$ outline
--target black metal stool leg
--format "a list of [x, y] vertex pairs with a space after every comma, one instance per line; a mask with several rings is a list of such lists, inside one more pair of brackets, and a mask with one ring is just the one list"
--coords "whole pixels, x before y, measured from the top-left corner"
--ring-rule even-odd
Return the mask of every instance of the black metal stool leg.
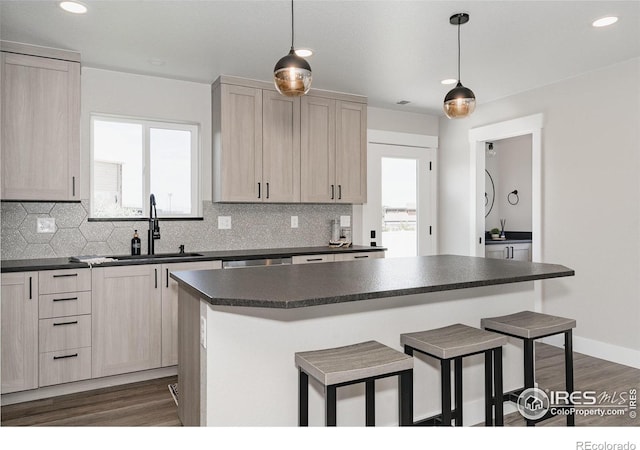
[[299, 368], [299, 426], [308, 426], [308, 375]]
[[492, 359], [492, 350], [488, 350], [484, 352], [485, 354], [485, 399], [485, 426], [493, 426], [493, 395], [492, 372], [492, 368], [493, 364]]
[[451, 369], [450, 364], [451, 360], [447, 359], [443, 359], [441, 362], [441, 390], [442, 424], [444, 426], [451, 426], [452, 417], [451, 404]]
[[[565, 332], [565, 372], [566, 390], [569, 394], [573, 393], [574, 389], [573, 361], [572, 338], [572, 330]], [[572, 412], [571, 414], [567, 415], [567, 426], [575, 426], [575, 416]]]
[[326, 389], [326, 426], [336, 426], [336, 386], [327, 386]]
[[454, 382], [455, 404], [455, 426], [463, 426], [463, 390], [462, 367], [462, 357], [459, 357], [454, 360]]
[[413, 426], [413, 370], [408, 370], [403, 372], [399, 376], [399, 396], [400, 400], [399, 409], [399, 418], [400, 426]]
[[[526, 389], [534, 387], [534, 339], [524, 339], [524, 388]], [[526, 420], [527, 426], [533, 426], [536, 424], [530, 420]]]
[[495, 396], [495, 426], [503, 426], [503, 381], [502, 358], [502, 347], [498, 347], [493, 350], [494, 354], [493, 361], [494, 366], [493, 368]]
[[375, 426], [375, 380], [365, 381], [365, 386], [366, 394], [365, 392], [366, 414], [366, 421], [365, 419], [366, 426]]

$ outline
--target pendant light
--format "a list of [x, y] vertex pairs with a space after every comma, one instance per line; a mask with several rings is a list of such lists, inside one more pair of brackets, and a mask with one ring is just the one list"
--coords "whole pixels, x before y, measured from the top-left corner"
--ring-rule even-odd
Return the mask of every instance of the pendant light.
[[450, 16], [450, 24], [457, 25], [458, 29], [458, 81], [456, 87], [447, 93], [444, 100], [444, 111], [448, 118], [463, 118], [469, 116], [475, 109], [476, 101], [474, 93], [469, 89], [463, 86], [460, 80], [460, 25], [467, 23], [469, 20], [469, 15], [465, 13], [459, 13]]
[[276, 88], [282, 95], [292, 97], [304, 95], [309, 91], [312, 80], [312, 74], [310, 66], [306, 60], [295, 53], [294, 44], [294, 21], [293, 0], [291, 2], [291, 40], [292, 40], [290, 52], [277, 62], [274, 68], [274, 82]]

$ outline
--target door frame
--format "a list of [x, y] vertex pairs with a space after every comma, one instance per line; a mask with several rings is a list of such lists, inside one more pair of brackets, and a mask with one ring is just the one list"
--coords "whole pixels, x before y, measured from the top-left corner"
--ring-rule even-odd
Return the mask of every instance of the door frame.
[[[368, 129], [367, 134], [368, 151], [367, 156], [367, 165], [370, 166], [370, 144], [378, 144], [390, 146], [407, 147], [419, 149], [427, 149], [431, 151], [432, 168], [428, 182], [430, 209], [426, 214], [431, 217], [432, 233], [428, 242], [421, 245], [427, 254], [437, 254], [437, 226], [438, 222], [437, 213], [437, 155], [438, 137], [417, 134]], [[367, 205], [353, 205], [353, 231], [354, 243], [362, 245], [369, 245], [375, 239], [370, 239], [369, 230], [364, 225]], [[368, 171], [368, 186], [374, 172]], [[381, 246], [381, 236], [377, 235], [375, 241]], [[397, 157], [402, 158], [403, 154], [400, 150]], [[373, 200], [373, 196], [368, 196], [368, 202]]]

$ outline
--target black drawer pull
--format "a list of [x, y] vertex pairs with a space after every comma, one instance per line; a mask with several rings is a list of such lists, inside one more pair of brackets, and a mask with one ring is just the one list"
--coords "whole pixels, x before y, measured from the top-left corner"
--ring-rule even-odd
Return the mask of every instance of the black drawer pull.
[[322, 261], [323, 261], [323, 258], [310, 258], [306, 259], [307, 262]]
[[65, 301], [69, 301], [78, 300], [78, 297], [72, 297], [68, 298], [65, 298], [53, 299], [53, 302]]
[[75, 353], [75, 354], [60, 356], [55, 356], [54, 355], [53, 360], [64, 359], [69, 358], [78, 357], [78, 353]]
[[360, 255], [358, 256], [354, 256], [354, 259], [358, 259], [369, 258], [369, 256], [367, 255]]
[[65, 322], [57, 323], [53, 323], [53, 326], [58, 326], [69, 325], [78, 324], [78, 323], [77, 319], [76, 321]]
[[32, 299], [32, 277], [29, 277], [29, 299]]
[[169, 271], [167, 267], [166, 272], [166, 286], [168, 289], [169, 285]]
[[76, 277], [79, 275], [76, 273], [72, 273], [74, 274], [65, 274], [53, 275], [53, 278], [68, 277]]

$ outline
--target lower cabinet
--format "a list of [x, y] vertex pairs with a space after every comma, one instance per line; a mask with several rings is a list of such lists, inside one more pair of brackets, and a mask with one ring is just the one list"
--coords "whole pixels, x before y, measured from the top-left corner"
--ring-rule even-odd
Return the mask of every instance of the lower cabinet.
[[307, 264], [329, 262], [334, 262], [334, 255], [330, 254], [320, 254], [318, 255], [300, 255], [292, 257], [292, 264]]
[[334, 255], [335, 261], [342, 261], [361, 260], [368, 259], [385, 258], [385, 251], [377, 251], [375, 252], [366, 252], [352, 253], [336, 254]]
[[531, 261], [531, 243], [519, 243], [517, 244], [493, 244], [485, 246], [485, 257], [497, 259], [506, 259], [524, 261]]
[[196, 270], [221, 269], [222, 265], [221, 261], [207, 261], [205, 262], [177, 263], [162, 265], [162, 352], [161, 363], [162, 367], [170, 366], [178, 364], [178, 288], [178, 283], [169, 277], [170, 273], [175, 271]]
[[1, 280], [1, 309], [0, 313], [1, 343], [0, 355], [1, 361], [1, 383], [0, 392], [3, 394], [37, 388], [38, 384], [38, 273], [34, 272], [2, 273]]
[[361, 252], [326, 254], [292, 256], [292, 264], [303, 264], [342, 261], [358, 260], [362, 259], [385, 258], [385, 251], [376, 251], [374, 252]]
[[97, 268], [92, 269], [92, 374], [94, 378], [161, 367], [161, 318], [162, 314], [161, 293], [161, 266], [156, 264]]

